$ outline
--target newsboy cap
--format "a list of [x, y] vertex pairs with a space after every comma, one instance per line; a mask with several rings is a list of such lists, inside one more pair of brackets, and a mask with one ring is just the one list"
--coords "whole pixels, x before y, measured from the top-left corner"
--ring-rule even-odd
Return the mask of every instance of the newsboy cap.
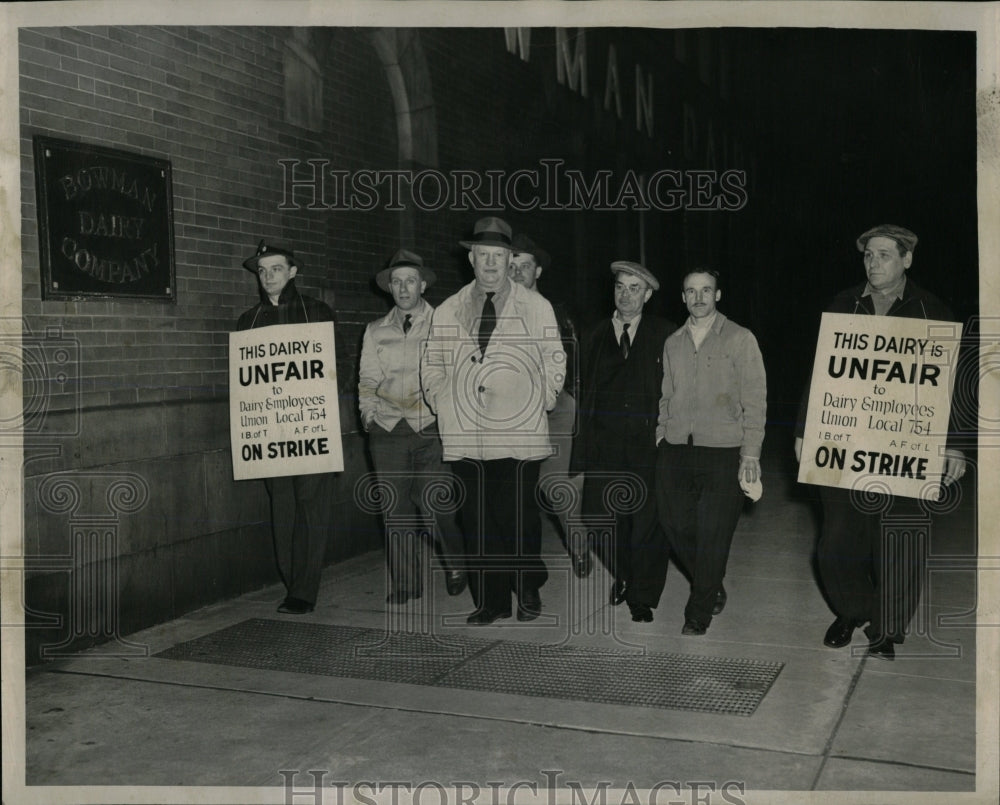
[[476, 245], [497, 246], [512, 249], [511, 227], [503, 219], [491, 216], [479, 219], [474, 226], [473, 237], [471, 241], [459, 241], [464, 248], [471, 249]]
[[525, 234], [519, 233], [512, 238], [512, 251], [516, 254], [531, 254], [535, 259], [536, 263], [544, 269], [549, 267], [550, 260], [550, 256], [548, 252], [540, 247], [529, 237]]
[[429, 287], [434, 283], [436, 276], [432, 270], [424, 267], [423, 258], [415, 252], [405, 249], [400, 249], [393, 256], [386, 267], [377, 273], [375, 279], [377, 285], [386, 292], [390, 292], [390, 283], [392, 271], [398, 268], [411, 267], [417, 269], [421, 278]]
[[638, 263], [630, 261], [616, 261], [611, 263], [610, 268], [612, 273], [615, 274], [622, 272], [633, 275], [647, 283], [654, 291], [659, 289], [659, 282], [653, 274], [646, 268]]
[[870, 239], [874, 237], [886, 237], [892, 239], [903, 248], [904, 252], [912, 252], [918, 242], [918, 238], [912, 231], [896, 225], [884, 224], [869, 229], [856, 239], [856, 244], [859, 251], [864, 252]]
[[287, 258], [289, 265], [296, 265], [293, 250], [274, 244], [268, 244], [265, 239], [261, 239], [259, 243], [255, 254], [243, 261], [243, 267], [254, 273], [257, 273], [259, 258], [272, 255], [283, 255]]

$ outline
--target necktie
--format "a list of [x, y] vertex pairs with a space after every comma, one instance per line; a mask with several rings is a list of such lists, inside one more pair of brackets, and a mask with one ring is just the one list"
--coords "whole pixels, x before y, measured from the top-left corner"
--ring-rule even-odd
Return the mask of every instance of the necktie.
[[486, 292], [486, 298], [483, 306], [478, 336], [480, 352], [484, 354], [492, 333], [496, 325], [496, 310], [493, 301], [494, 292]]
[[628, 359], [631, 344], [628, 329], [631, 323], [623, 323], [623, 330], [620, 341], [620, 347], [624, 359]]
[[404, 320], [402, 327], [404, 334], [408, 333], [411, 327], [412, 327], [411, 314], [406, 314]]

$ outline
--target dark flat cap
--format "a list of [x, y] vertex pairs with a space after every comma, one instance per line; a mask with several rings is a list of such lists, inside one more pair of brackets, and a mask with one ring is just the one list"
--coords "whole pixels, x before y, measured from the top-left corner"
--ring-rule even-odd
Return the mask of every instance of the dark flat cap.
[[548, 252], [540, 247], [529, 237], [525, 234], [519, 233], [512, 238], [512, 251], [516, 254], [531, 254], [535, 259], [536, 263], [544, 269], [549, 267], [550, 261], [550, 256]]
[[503, 219], [491, 216], [479, 219], [474, 226], [473, 237], [470, 241], [459, 241], [464, 248], [471, 249], [476, 245], [497, 246], [512, 249], [512, 229]]
[[423, 258], [415, 252], [405, 249], [400, 249], [393, 256], [386, 267], [377, 273], [375, 279], [376, 283], [382, 290], [390, 292], [390, 283], [392, 271], [398, 268], [411, 267], [417, 269], [422, 279], [429, 287], [434, 283], [436, 276], [432, 270], [425, 268]]
[[660, 288], [659, 282], [653, 274], [645, 267], [638, 263], [630, 261], [616, 261], [611, 263], [610, 268], [613, 275], [622, 272], [633, 275], [647, 283], [654, 291]]
[[274, 244], [269, 244], [263, 238], [259, 243], [255, 254], [243, 261], [243, 267], [254, 273], [257, 273], [259, 259], [264, 256], [277, 255], [284, 255], [287, 259], [290, 265], [296, 265], [293, 250]]
[[864, 252], [869, 240], [874, 237], [884, 237], [892, 239], [903, 248], [904, 252], [912, 252], [917, 244], [918, 238], [912, 231], [896, 225], [884, 224], [869, 229], [856, 239], [856, 244], [859, 251]]

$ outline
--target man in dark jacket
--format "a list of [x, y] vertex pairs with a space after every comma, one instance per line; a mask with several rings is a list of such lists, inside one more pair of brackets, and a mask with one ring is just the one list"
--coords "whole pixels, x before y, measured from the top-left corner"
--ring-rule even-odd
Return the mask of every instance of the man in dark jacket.
[[[820, 576], [836, 618], [824, 636], [824, 644], [835, 649], [850, 644], [854, 630], [868, 622], [869, 654], [888, 661], [895, 658], [895, 645], [903, 642], [905, 630], [917, 608], [926, 556], [914, 545], [904, 545], [911, 533], [883, 534], [881, 517], [891, 509], [894, 518], [909, 512], [920, 514], [916, 499], [889, 495], [876, 495], [862, 508], [853, 501], [851, 490], [822, 486], [818, 487], [823, 509], [823, 523], [817, 548]], [[881, 225], [864, 232], [855, 243], [862, 253], [868, 281], [839, 293], [827, 308], [827, 312], [952, 321], [951, 309], [905, 276], [912, 262], [917, 235], [896, 225]], [[960, 450], [946, 450], [943, 484], [950, 484], [964, 476], [965, 460]], [[800, 461], [808, 400], [808, 389], [802, 400], [796, 429], [795, 454]], [[887, 544], [895, 538], [899, 544]]]
[[[539, 488], [553, 508], [561, 507], [557, 513], [566, 546], [570, 551], [574, 573], [580, 578], [588, 576], [592, 568], [589, 549], [584, 545], [573, 544], [570, 528], [570, 519], [576, 516], [582, 489], [583, 478], [579, 472], [571, 476], [569, 472], [576, 418], [576, 401], [579, 395], [576, 369], [577, 335], [576, 327], [565, 302], [552, 302], [566, 359], [564, 386], [557, 399], [555, 408], [547, 414], [550, 436], [556, 453], [543, 461], [540, 468]], [[550, 264], [550, 255], [525, 234], [519, 233], [513, 236], [510, 266], [510, 278], [515, 282], [539, 293], [538, 279]]]
[[[627, 600], [633, 620], [648, 623], [659, 600], [667, 573], [668, 549], [657, 519], [654, 483], [656, 459], [655, 433], [663, 371], [663, 343], [676, 326], [660, 317], [643, 313], [644, 306], [659, 287], [658, 279], [644, 266], [630, 261], [615, 261], [610, 266], [615, 278], [614, 293], [615, 313], [588, 333], [581, 346], [581, 390], [579, 404], [579, 427], [573, 450], [570, 473], [584, 471], [582, 514], [590, 531], [601, 528], [596, 520], [614, 516], [614, 534], [599, 540], [595, 548], [614, 579], [609, 598], [613, 606]], [[609, 513], [608, 504], [618, 507]]]
[[[313, 611], [316, 601], [328, 537], [333, 473], [314, 474], [266, 478], [265, 485], [270, 497], [272, 526], [277, 564], [288, 595], [278, 608], [279, 613], [304, 614]], [[259, 281], [260, 302], [240, 316], [236, 329], [245, 330], [274, 325], [334, 321], [332, 311], [323, 301], [299, 294], [294, 284], [297, 268], [293, 251], [261, 240], [255, 254], [243, 262], [245, 268], [256, 275]]]

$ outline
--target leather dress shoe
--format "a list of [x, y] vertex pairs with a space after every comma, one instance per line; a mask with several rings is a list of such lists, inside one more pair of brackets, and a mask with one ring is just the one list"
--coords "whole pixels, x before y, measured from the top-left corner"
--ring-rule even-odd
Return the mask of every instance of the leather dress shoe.
[[306, 614], [314, 610], [314, 604], [299, 598], [291, 597], [287, 597], [277, 608], [278, 613], [295, 614]]
[[856, 621], [845, 619], [838, 617], [831, 625], [826, 632], [823, 642], [825, 646], [833, 648], [840, 648], [848, 645], [851, 641], [853, 633], [859, 625]]
[[712, 615], [717, 615], [723, 612], [726, 605], [728, 596], [724, 587], [720, 585], [712, 611]]
[[653, 615], [651, 609], [647, 605], [639, 603], [631, 603], [630, 601], [629, 606], [632, 621], [637, 622], [653, 622]]
[[517, 621], [528, 621], [533, 620], [541, 614], [541, 599], [538, 591], [525, 589], [518, 598]]
[[571, 556], [573, 572], [576, 577], [581, 578], [586, 578], [592, 572], [592, 563], [591, 556], [589, 551], [583, 551], [581, 552], [573, 552]]
[[409, 599], [418, 599], [421, 597], [421, 593], [410, 593], [406, 591], [396, 591], [394, 590], [387, 595], [386, 600], [386, 604], [399, 605], [405, 604]]
[[707, 625], [691, 619], [686, 619], [682, 629], [682, 634], [687, 635], [704, 635], [708, 629]]
[[872, 640], [868, 648], [868, 655], [877, 658], [890, 661], [895, 659], [894, 641], [888, 637], [883, 637]]
[[610, 592], [609, 599], [610, 604], [615, 606], [619, 605], [625, 601], [628, 589], [628, 583], [623, 580], [616, 579], [613, 584]]
[[487, 625], [491, 624], [497, 620], [509, 618], [512, 612], [508, 611], [497, 611], [486, 609], [479, 609], [468, 616], [466, 622], [470, 625]]
[[467, 585], [467, 579], [466, 574], [462, 571], [446, 571], [445, 577], [448, 596], [455, 596], [464, 591]]

